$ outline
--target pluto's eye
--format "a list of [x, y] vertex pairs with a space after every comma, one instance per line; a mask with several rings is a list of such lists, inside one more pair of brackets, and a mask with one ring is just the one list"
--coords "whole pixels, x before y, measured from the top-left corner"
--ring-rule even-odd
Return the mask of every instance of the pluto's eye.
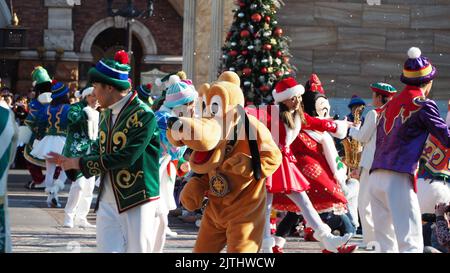
[[202, 103], [202, 110], [203, 114], [206, 108], [206, 104], [204, 100]]
[[212, 116], [216, 116], [219, 112], [220, 108], [219, 110], [219, 104], [217, 103], [212, 103], [211, 106], [211, 114]]
[[216, 95], [212, 97], [209, 104], [209, 111], [212, 117], [221, 117], [223, 114], [223, 103], [221, 97], [217, 95]]

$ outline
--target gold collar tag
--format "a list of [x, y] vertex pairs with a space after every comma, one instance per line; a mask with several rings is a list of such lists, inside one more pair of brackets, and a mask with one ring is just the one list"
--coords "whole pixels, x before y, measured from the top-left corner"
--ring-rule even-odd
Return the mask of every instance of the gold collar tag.
[[229, 184], [225, 177], [223, 175], [217, 174], [211, 178], [209, 182], [210, 190], [215, 196], [219, 197], [223, 197], [227, 195], [230, 191]]

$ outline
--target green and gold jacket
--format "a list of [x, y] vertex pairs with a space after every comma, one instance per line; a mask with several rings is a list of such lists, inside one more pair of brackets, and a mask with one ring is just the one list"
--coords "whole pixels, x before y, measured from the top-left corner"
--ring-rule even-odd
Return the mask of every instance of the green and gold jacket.
[[[85, 99], [79, 102], [72, 105], [71, 106], [67, 116], [68, 121], [66, 142], [64, 147], [63, 154], [64, 156], [73, 158], [76, 157], [81, 157], [89, 154], [91, 146], [95, 145], [95, 141], [91, 140], [88, 135], [88, 124], [87, 126], [88, 119], [87, 114], [82, 110], [88, 105]], [[76, 179], [82, 176], [81, 172], [78, 172]]]
[[159, 198], [159, 151], [160, 147], [159, 132], [154, 114], [150, 107], [137, 98], [137, 93], [135, 92], [118, 115], [115, 124], [111, 127], [112, 121], [111, 109], [106, 109], [101, 114], [99, 128], [99, 139], [96, 144], [93, 153], [80, 159], [80, 167], [84, 177], [102, 176], [96, 207], [97, 210], [104, 185], [104, 176], [109, 174], [119, 214], [132, 208]]
[[65, 146], [63, 151], [63, 155], [67, 157], [79, 157], [88, 154], [89, 148], [94, 142], [89, 139], [87, 126], [87, 122], [88, 118], [86, 114], [83, 110], [87, 105], [87, 101], [83, 100], [79, 102], [71, 105], [67, 118], [68, 122], [67, 134]]

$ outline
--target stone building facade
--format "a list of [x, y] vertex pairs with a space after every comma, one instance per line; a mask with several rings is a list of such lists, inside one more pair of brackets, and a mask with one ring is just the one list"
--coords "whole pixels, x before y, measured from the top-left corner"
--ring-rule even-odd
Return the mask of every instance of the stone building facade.
[[432, 94], [435, 99], [449, 100], [450, 96], [449, 88], [450, 84], [450, 0], [380, 0], [380, 5], [369, 5], [366, 0], [283, 0], [285, 5], [278, 14], [280, 23], [285, 29], [287, 34], [292, 40], [290, 47], [291, 52], [294, 56], [292, 62], [298, 67], [299, 77], [304, 83], [311, 72], [318, 73], [327, 92], [330, 97], [350, 98], [353, 93], [368, 98], [372, 97], [368, 85], [373, 82], [384, 81], [391, 83], [398, 89], [403, 88], [399, 79], [403, 64], [407, 57], [406, 52], [412, 46], [420, 47], [424, 55], [430, 58], [439, 71], [439, 75], [434, 84]]

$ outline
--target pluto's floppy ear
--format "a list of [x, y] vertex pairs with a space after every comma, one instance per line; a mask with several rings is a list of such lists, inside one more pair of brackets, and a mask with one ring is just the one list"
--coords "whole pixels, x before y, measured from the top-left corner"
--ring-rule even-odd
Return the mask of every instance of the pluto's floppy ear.
[[224, 81], [232, 83], [237, 85], [240, 86], [240, 79], [238, 75], [234, 72], [230, 71], [225, 71], [227, 72], [223, 72], [219, 77], [218, 81]]
[[207, 94], [207, 93], [210, 88], [210, 84], [206, 83], [205, 83], [203, 84], [202, 84], [198, 90], [199, 97], [203, 97], [202, 96]]

